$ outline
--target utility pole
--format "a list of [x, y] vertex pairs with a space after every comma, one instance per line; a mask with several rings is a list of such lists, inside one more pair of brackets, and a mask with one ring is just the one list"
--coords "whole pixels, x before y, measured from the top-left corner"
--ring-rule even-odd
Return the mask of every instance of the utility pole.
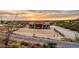
[[4, 40], [5, 42], [4, 43], [6, 48], [10, 47], [8, 45], [8, 43], [10, 36], [13, 32], [12, 28], [14, 27], [10, 24], [5, 24], [4, 26], [6, 30], [6, 32], [4, 32], [5, 34], [4, 38], [5, 36]]
[[[5, 37], [4, 39], [5, 43], [4, 43], [6, 48], [10, 47], [8, 45], [8, 44], [10, 36], [13, 32], [14, 31], [13, 28], [14, 25], [11, 23], [7, 23], [9, 24], [5, 24], [4, 26], [6, 30], [5, 34], [4, 38]], [[14, 18], [15, 20], [17, 18], [18, 12], [17, 12]]]

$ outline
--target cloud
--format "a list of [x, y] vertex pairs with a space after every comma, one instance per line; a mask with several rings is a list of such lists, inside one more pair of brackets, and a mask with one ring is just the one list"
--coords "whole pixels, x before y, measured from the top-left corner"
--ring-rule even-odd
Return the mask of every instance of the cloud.
[[[24, 20], [28, 20], [29, 19], [29, 20], [66, 20], [66, 19], [76, 19], [76, 18], [79, 18], [79, 11], [77, 10], [72, 11], [72, 10], [64, 11], [64, 10], [2, 10], [0, 11], [0, 17], [3, 17], [4, 18], [6, 16], [8, 20], [8, 18], [11, 18], [11, 17], [13, 18], [16, 17], [17, 18], [17, 21], [18, 19], [24, 19]], [[17, 16], [17, 17], [16, 16]]]

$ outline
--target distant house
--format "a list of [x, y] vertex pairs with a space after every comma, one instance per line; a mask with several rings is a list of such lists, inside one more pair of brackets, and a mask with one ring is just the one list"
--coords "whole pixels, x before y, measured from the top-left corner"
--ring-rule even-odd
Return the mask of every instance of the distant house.
[[50, 27], [50, 22], [39, 22], [35, 21], [37, 22], [29, 22], [29, 28], [38, 29], [49, 29]]

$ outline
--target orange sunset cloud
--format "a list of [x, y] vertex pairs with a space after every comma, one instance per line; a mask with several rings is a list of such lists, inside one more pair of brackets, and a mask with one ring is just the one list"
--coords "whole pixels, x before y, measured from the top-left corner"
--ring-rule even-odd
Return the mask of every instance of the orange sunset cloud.
[[74, 11], [73, 12], [69, 12], [65, 11], [65, 12], [60, 11], [62, 12], [58, 11], [50, 11], [52, 12], [48, 11], [40, 11], [36, 10], [38, 11], [34, 11], [22, 10], [17, 10], [19, 11], [13, 10], [1, 10], [0, 12], [0, 16], [5, 17], [3, 16], [9, 17], [13, 17], [18, 16], [15, 18], [18, 18], [15, 20], [19, 20], [18, 19], [19, 18], [26, 20], [38, 20], [36, 21], [40, 20], [43, 21], [41, 20], [46, 20], [50, 21], [55, 20], [69, 20], [78, 19], [79, 17], [79, 12], [77, 11], [78, 12]]

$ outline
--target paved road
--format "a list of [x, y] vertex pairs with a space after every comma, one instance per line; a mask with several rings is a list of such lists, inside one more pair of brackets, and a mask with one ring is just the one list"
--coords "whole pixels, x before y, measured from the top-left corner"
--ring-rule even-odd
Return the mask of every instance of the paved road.
[[[52, 42], [57, 43], [57, 44], [66, 48], [78, 48], [79, 46], [79, 42], [70, 42], [57, 40], [56, 39], [52, 39], [51, 38]], [[49, 40], [50, 39], [42, 38], [33, 38], [29, 36], [25, 36], [15, 35], [11, 35], [10, 38], [20, 40], [18, 39], [23, 40], [31, 40], [37, 42], [48, 42]], [[0, 34], [1, 34], [1, 33], [0, 32]], [[3, 33], [3, 35], [4, 35], [4, 34]]]
[[61, 27], [57, 26], [51, 26], [52, 30], [54, 28], [55, 29], [59, 32], [63, 34], [65, 38], [71, 38], [73, 40], [77, 38], [79, 38], [79, 33], [75, 31], [72, 31], [72, 30]]
[[[62, 41], [54, 39], [52, 39], [52, 42], [57, 43], [57, 44], [66, 48], [78, 48], [79, 47], [79, 43], [78, 42], [76, 43], [77, 42], [72, 42]], [[31, 40], [37, 42], [48, 42], [49, 40], [50, 39], [40, 38], [34, 38], [27, 36], [29, 37], [25, 36], [20, 36], [12, 35], [12, 38], [19, 39], [27, 40]]]
[[18, 39], [26, 40], [31, 40], [37, 42], [48, 42], [49, 40], [45, 38], [35, 38], [28, 36], [23, 36], [15, 35], [11, 35], [11, 38], [16, 39], [20, 40]]
[[75, 43], [77, 42], [69, 42], [65, 41], [53, 40], [55, 39], [51, 40], [55, 43], [57, 43], [57, 44], [66, 48], [78, 48], [79, 46], [79, 42]]

